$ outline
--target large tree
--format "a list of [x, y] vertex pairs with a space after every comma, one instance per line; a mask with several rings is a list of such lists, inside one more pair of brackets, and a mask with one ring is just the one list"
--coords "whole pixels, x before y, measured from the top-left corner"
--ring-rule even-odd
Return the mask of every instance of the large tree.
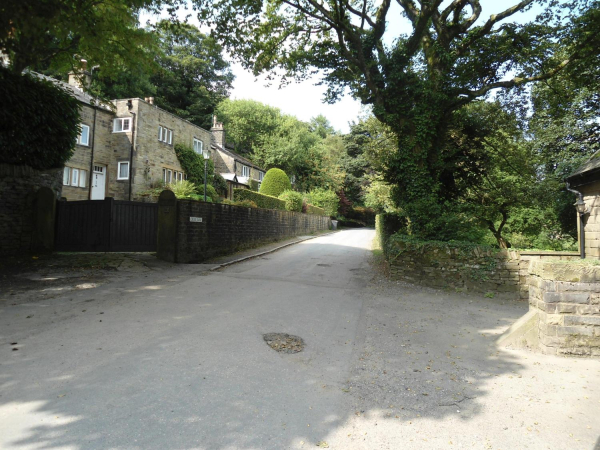
[[[506, 89], [550, 78], [575, 61], [597, 54], [600, 45], [598, 0], [523, 0], [484, 19], [480, 0], [396, 0], [400, 10], [396, 20], [408, 19], [409, 32], [405, 34], [400, 26], [391, 27], [392, 0], [267, 0], [251, 2], [236, 0], [195, 0], [201, 10], [200, 17], [212, 23], [214, 32], [230, 51], [256, 72], [280, 73], [284, 80], [306, 77], [318, 69], [329, 87], [328, 100], [335, 100], [347, 89], [364, 103], [373, 105], [374, 115], [398, 135], [399, 149], [384, 176], [394, 187], [394, 198], [411, 220], [414, 232], [426, 236], [435, 236], [445, 228], [447, 204], [457, 199], [461, 176], [471, 176], [461, 169], [469, 156], [448, 143], [453, 129], [462, 124], [455, 113], [464, 106], [498, 89]], [[533, 22], [521, 24], [514, 21], [516, 14], [531, 10], [534, 5], [544, 9]], [[568, 42], [567, 56], [557, 53], [559, 42]]]

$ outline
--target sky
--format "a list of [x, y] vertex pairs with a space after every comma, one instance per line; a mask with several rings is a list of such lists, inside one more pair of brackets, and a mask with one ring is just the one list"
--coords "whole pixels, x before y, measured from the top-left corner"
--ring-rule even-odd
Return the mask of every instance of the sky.
[[[320, 79], [316, 78], [298, 83], [292, 83], [280, 89], [276, 81], [269, 86], [264, 76], [255, 77], [251, 72], [244, 70], [240, 64], [232, 63], [232, 70], [236, 77], [230, 99], [252, 99], [279, 108], [283, 113], [293, 115], [304, 122], [321, 114], [325, 116], [336, 130], [346, 133], [350, 131], [349, 123], [358, 122], [359, 118], [368, 114], [369, 109], [362, 106], [360, 102], [354, 99], [348, 94], [334, 104], [323, 103], [326, 87], [316, 85]], [[391, 31], [387, 46], [392, 43], [391, 39], [401, 33], [410, 31], [410, 26], [407, 20], [401, 16], [400, 8], [394, 1], [387, 16], [390, 19], [386, 28]], [[500, 12], [515, 4], [517, 0], [482, 0], [482, 14], [480, 20], [487, 20], [491, 14]], [[538, 10], [514, 16], [515, 20], [531, 20]], [[145, 14], [141, 18], [141, 23], [156, 21], [159, 17]], [[195, 17], [190, 17], [189, 22], [195, 25], [200, 26]], [[187, 12], [181, 11], [182, 18]]]

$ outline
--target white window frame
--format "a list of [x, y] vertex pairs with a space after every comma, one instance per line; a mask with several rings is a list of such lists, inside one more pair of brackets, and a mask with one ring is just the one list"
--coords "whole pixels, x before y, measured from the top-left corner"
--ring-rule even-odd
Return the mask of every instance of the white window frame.
[[196, 153], [202, 155], [203, 153], [203, 141], [200, 140], [196, 138], [194, 138], [193, 141], [193, 148]]
[[79, 181], [79, 169], [73, 168], [72, 167], [71, 174], [71, 186], [76, 187], [78, 187]]
[[87, 170], [81, 169], [79, 169], [79, 187], [84, 188], [86, 187], [87, 179]]
[[[84, 124], [80, 124], [81, 130], [81, 132], [77, 138], [77, 139], [76, 143], [83, 146], [89, 146], [90, 134], [90, 128], [89, 126]], [[86, 138], [85, 143], [82, 138], [84, 129], [85, 130], [87, 130]]]
[[250, 177], [250, 167], [245, 165], [242, 165], [242, 176], [245, 177]]
[[168, 179], [167, 183], [170, 184], [172, 183], [173, 179], [173, 171], [171, 169], [167, 169], [167, 179]]
[[70, 173], [71, 169], [72, 168], [64, 166], [63, 177], [63, 185], [65, 186], [69, 186], [70, 184]]
[[159, 125], [158, 130], [158, 141], [171, 145], [173, 141], [173, 130], [170, 129]]
[[258, 171], [258, 179], [261, 183], [263, 179], [265, 174], [263, 171]]
[[[115, 118], [113, 121], [113, 133], [130, 132], [131, 130], [131, 120], [133, 120], [129, 117], [124, 117], [122, 118]], [[123, 128], [125, 123], [127, 123], [127, 128]], [[118, 128], [117, 124], [120, 124]]]
[[[129, 178], [129, 172], [130, 170], [129, 165], [129, 161], [120, 161], [122, 162], [118, 162], [117, 175], [117, 180], [128, 180]], [[127, 173], [126, 177], [121, 177], [121, 169], [122, 165], [126, 165], [127, 167]]]
[[178, 174], [178, 181], [181, 181], [179, 182], [183, 181], [183, 174], [184, 173], [180, 172]]

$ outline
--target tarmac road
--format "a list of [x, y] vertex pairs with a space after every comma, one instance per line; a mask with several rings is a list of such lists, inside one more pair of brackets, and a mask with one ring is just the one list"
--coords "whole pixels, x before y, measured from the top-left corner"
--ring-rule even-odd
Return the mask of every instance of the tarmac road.
[[[525, 303], [430, 290], [387, 281], [370, 266], [372, 230], [348, 230], [304, 242], [218, 271], [165, 269], [89, 289], [72, 291], [51, 299], [0, 308], [0, 448], [7, 449], [249, 449], [323, 448], [340, 449], [418, 449], [459, 448], [492, 449], [593, 449], [600, 432], [600, 361], [567, 359], [496, 348], [495, 338], [527, 310]], [[265, 344], [263, 333], [284, 332], [303, 338], [305, 349], [296, 354], [278, 353]]]

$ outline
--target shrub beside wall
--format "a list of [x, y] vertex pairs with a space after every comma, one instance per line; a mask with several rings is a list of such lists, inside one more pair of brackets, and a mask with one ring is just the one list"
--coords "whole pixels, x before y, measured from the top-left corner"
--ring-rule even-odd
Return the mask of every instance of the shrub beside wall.
[[255, 203], [258, 208], [270, 209], [285, 210], [285, 201], [279, 199], [268, 195], [261, 194], [257, 192], [246, 189], [234, 189], [234, 200], [240, 202], [245, 200], [249, 200]]

